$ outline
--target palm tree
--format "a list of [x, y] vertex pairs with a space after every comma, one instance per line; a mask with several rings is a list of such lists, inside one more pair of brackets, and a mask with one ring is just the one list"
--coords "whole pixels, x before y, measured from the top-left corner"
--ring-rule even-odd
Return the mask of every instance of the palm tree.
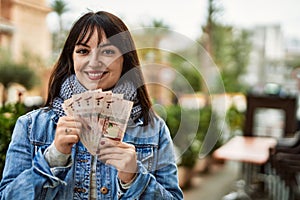
[[[249, 60], [249, 54], [251, 46], [249, 39], [249, 34], [246, 30], [238, 29], [230, 25], [226, 25], [221, 21], [221, 17], [223, 10], [222, 6], [218, 0], [208, 0], [208, 15], [206, 20], [206, 24], [202, 27], [203, 33], [200, 43], [202, 43], [205, 49], [214, 62], [219, 68], [222, 80], [221, 79], [222, 83], [215, 83], [221, 87], [217, 90], [223, 91], [223, 84], [226, 91], [229, 92], [243, 92], [247, 90], [246, 86], [241, 82], [239, 78], [245, 73]], [[204, 73], [204, 76], [211, 80], [218, 80], [210, 73], [209, 66], [208, 56], [203, 56], [201, 60]], [[207, 88], [203, 87], [203, 92], [208, 94]], [[203, 86], [205, 86], [204, 82]]]
[[65, 13], [69, 10], [64, 0], [55, 0], [51, 3], [51, 7], [53, 11], [57, 14], [59, 22], [59, 31], [55, 33], [53, 33], [53, 41], [57, 41], [53, 43], [53, 50], [54, 54], [58, 54], [61, 49], [63, 45], [64, 37], [64, 30], [62, 16]]
[[139, 53], [142, 60], [147, 60], [146, 58], [148, 54], [153, 54], [154, 59], [153, 61], [157, 63], [161, 63], [161, 50], [159, 49], [159, 45], [161, 41], [168, 33], [169, 26], [162, 21], [164, 20], [158, 19], [154, 19], [148, 24], [142, 24], [143, 30], [142, 32], [137, 32], [134, 36], [136, 39], [137, 46], [141, 46], [145, 48], [139, 49]]
[[66, 3], [65, 4], [64, 0], [54, 0], [51, 5], [52, 10], [58, 15], [59, 21], [59, 30], [60, 34], [62, 33], [63, 29], [62, 19], [62, 15], [69, 10]]

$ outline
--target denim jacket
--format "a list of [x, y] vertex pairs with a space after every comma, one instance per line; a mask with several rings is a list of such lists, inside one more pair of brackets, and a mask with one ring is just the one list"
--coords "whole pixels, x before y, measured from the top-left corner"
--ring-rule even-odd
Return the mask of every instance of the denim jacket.
[[[79, 142], [73, 146], [70, 165], [63, 167], [56, 167], [50, 168], [44, 157], [44, 151], [54, 140], [56, 125], [59, 118], [53, 110], [43, 108], [28, 113], [20, 117], [16, 123], [9, 148], [7, 152], [6, 161], [2, 179], [0, 185], [0, 199], [18, 200], [19, 199], [26, 200], [37, 199], [46, 200], [55, 199], [59, 200], [82, 199], [89, 200], [89, 192], [92, 156], [88, 153], [86, 148]], [[181, 190], [178, 185], [177, 170], [172, 142], [168, 129], [163, 120], [155, 116], [153, 123], [143, 127], [141, 122], [128, 125], [123, 141], [135, 145], [137, 154], [138, 173], [135, 180], [129, 188], [125, 190], [121, 188], [117, 178], [117, 171], [114, 167], [106, 165], [97, 159], [97, 166], [96, 170], [97, 178], [97, 199], [183, 199], [183, 195]]]

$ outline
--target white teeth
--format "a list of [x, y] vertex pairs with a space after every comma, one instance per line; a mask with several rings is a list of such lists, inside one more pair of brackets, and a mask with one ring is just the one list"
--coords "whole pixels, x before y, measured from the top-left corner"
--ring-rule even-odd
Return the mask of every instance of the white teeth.
[[89, 76], [98, 77], [96, 76], [100, 76], [104, 73], [88, 73]]

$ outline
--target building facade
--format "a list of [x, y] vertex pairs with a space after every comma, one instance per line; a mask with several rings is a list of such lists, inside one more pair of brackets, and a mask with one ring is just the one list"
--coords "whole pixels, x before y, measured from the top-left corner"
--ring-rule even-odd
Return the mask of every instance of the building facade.
[[0, 50], [2, 50], [10, 56], [9, 58], [15, 62], [23, 62], [30, 63], [28, 67], [32, 67], [41, 81], [39, 85], [29, 91], [23, 89], [25, 88], [12, 83], [8, 88], [1, 87], [1, 79], [0, 82], [0, 107], [2, 102], [12, 102], [19, 101], [18, 94], [22, 91], [23, 100], [28, 97], [37, 96], [45, 97], [47, 81], [50, 67], [52, 51], [52, 40], [50, 31], [46, 20], [47, 16], [51, 10], [47, 4], [47, 0], [0, 0]]
[[8, 50], [11, 54], [14, 60], [18, 61], [22, 59], [25, 53], [38, 58], [46, 63], [50, 59], [51, 55], [51, 34], [49, 30], [46, 22], [46, 18], [48, 14], [51, 10], [47, 4], [46, 0], [0, 0], [0, 47]]

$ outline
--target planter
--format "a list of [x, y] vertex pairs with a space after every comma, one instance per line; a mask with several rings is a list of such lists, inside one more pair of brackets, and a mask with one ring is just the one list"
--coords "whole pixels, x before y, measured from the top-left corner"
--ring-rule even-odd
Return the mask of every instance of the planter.
[[180, 189], [181, 188], [183, 189], [188, 187], [190, 183], [191, 178], [193, 173], [191, 168], [183, 166], [179, 166], [178, 169], [178, 176]]
[[193, 169], [194, 173], [197, 174], [205, 173], [209, 171], [210, 158], [211, 160], [210, 156], [208, 156], [204, 157], [206, 158], [198, 159]]

